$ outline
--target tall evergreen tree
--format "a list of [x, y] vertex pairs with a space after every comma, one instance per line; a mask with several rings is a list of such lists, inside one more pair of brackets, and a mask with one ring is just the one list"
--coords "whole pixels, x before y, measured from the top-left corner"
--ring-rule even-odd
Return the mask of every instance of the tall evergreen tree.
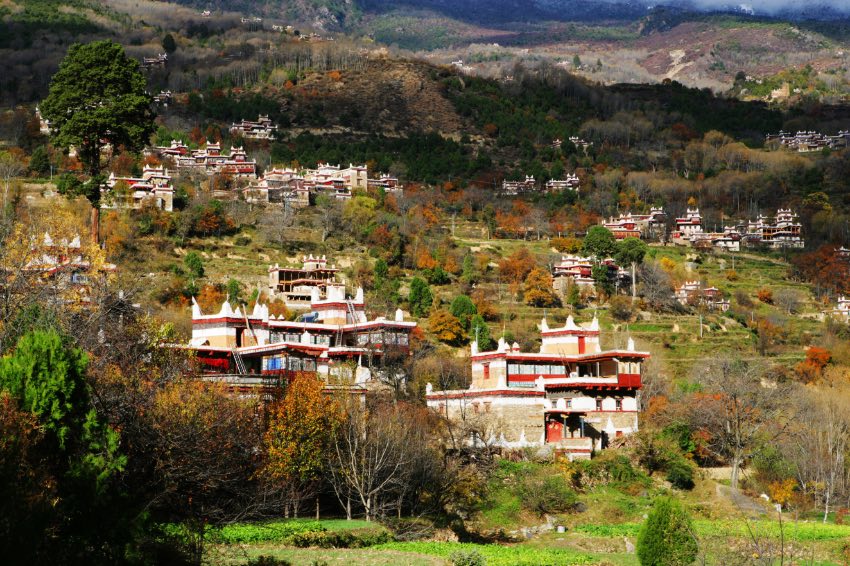
[[426, 316], [430, 311], [433, 301], [433, 296], [429, 286], [421, 277], [414, 277], [411, 283], [408, 299], [411, 314], [418, 317]]
[[142, 150], [154, 130], [154, 114], [151, 108], [151, 96], [146, 93], [146, 81], [137, 61], [127, 57], [122, 46], [109, 40], [72, 45], [51, 82], [49, 93], [40, 105], [41, 114], [50, 122], [52, 143], [59, 148], [76, 147], [78, 156], [91, 178], [82, 191], [93, 207], [93, 235], [98, 236], [102, 158], [102, 150], [108, 144], [116, 150], [121, 147], [129, 151]]

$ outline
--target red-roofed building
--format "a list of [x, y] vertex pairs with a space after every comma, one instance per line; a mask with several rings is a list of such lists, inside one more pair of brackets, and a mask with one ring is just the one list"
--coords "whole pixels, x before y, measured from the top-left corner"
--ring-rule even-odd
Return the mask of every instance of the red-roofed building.
[[474, 341], [471, 352], [471, 383], [468, 389], [436, 391], [429, 383], [426, 389], [427, 406], [453, 420], [474, 417], [482, 421], [486, 436], [469, 439], [473, 443], [486, 443], [507, 448], [549, 447], [572, 458], [589, 458], [593, 452], [605, 448], [612, 439], [638, 431], [638, 396], [641, 385], [641, 365], [651, 354], [636, 350], [630, 338], [626, 349], [602, 351], [600, 344], [599, 324], [595, 317], [589, 325], [577, 325], [570, 316], [563, 327], [550, 329], [545, 318], [540, 325], [542, 344], [539, 352], [521, 352], [518, 344], [509, 345], [501, 338], [495, 351], [480, 352]]

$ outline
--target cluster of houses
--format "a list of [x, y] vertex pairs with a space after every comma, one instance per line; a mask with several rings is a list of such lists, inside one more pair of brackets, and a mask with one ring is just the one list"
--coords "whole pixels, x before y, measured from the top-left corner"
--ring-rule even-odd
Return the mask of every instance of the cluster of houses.
[[728, 251], [739, 251], [742, 245], [763, 246], [775, 249], [791, 248], [802, 249], [806, 245], [802, 235], [802, 228], [797, 215], [790, 209], [779, 209], [774, 217], [759, 215], [757, 219], [723, 227], [723, 232], [704, 232], [703, 222], [698, 208], [688, 208], [685, 216], [675, 220], [676, 229], [672, 236], [674, 242], [680, 244], [689, 244], [698, 249], [720, 249]]
[[[536, 193], [541, 191], [541, 185], [535, 180], [534, 176], [525, 176], [525, 180], [504, 180], [502, 184], [501, 194], [508, 196], [514, 196], [518, 195]], [[578, 192], [580, 185], [580, 180], [578, 176], [574, 174], [568, 174], [562, 179], [551, 179], [542, 185], [542, 191], [545, 193], [560, 192], [566, 190]]]
[[389, 193], [401, 192], [403, 188], [396, 177], [384, 174], [375, 179], [368, 178], [368, 166], [351, 164], [347, 167], [320, 162], [315, 169], [276, 168], [267, 171], [262, 178], [249, 184], [243, 191], [246, 201], [256, 203], [282, 203], [297, 209], [310, 206], [310, 195], [325, 194], [340, 200], [349, 200], [355, 190], [382, 190]]
[[267, 115], [260, 115], [256, 121], [243, 120], [238, 123], [233, 123], [230, 128], [230, 133], [235, 136], [240, 136], [247, 139], [264, 140], [270, 140], [274, 139], [275, 134], [277, 127]]
[[230, 153], [226, 155], [221, 152], [221, 143], [208, 143], [200, 149], [190, 150], [188, 146], [180, 140], [172, 140], [170, 146], [156, 146], [150, 152], [162, 158], [170, 158], [175, 162], [177, 169], [198, 171], [208, 175], [219, 174], [228, 174], [235, 178], [255, 179], [257, 171], [256, 161], [250, 160], [242, 147], [230, 147]]
[[802, 153], [818, 151], [828, 148], [835, 149], [850, 147], [850, 130], [841, 130], [836, 136], [831, 136], [814, 131], [799, 131], [795, 134], [783, 131], [778, 134], [770, 134], [766, 136], [766, 142], [777, 142], [782, 146]]
[[[237, 395], [263, 395], [299, 375], [313, 376], [323, 382], [326, 390], [362, 395], [382, 388], [382, 372], [398, 371], [387, 359], [388, 352], [409, 355], [410, 335], [418, 325], [398, 310], [392, 318], [368, 318], [362, 288], [349, 297], [337, 269], [323, 257], [305, 256], [300, 267], [269, 266], [268, 300], [283, 303], [298, 315], [294, 320], [273, 316], [267, 304], [237, 305], [227, 299], [216, 312], [204, 313], [194, 299], [192, 306], [192, 339], [185, 347], [195, 353], [202, 379], [224, 383]], [[570, 316], [561, 328], [550, 328], [545, 317], [540, 326], [542, 342], [539, 352], [522, 352], [517, 344], [500, 339], [494, 351], [479, 351], [477, 341], [471, 345], [471, 383], [468, 389], [436, 391], [430, 383], [426, 388], [427, 406], [455, 421], [478, 422], [471, 444], [485, 443], [504, 448], [546, 447], [571, 459], [589, 457], [618, 437], [638, 431], [639, 392], [641, 388], [641, 365], [651, 354], [637, 350], [630, 338], [625, 349], [602, 350], [598, 320], [580, 326]]]
[[435, 390], [431, 384], [426, 385], [426, 405], [456, 423], [464, 422], [472, 424], [472, 444], [487, 444], [507, 448], [547, 448], [571, 460], [590, 458], [593, 453], [608, 446], [613, 439], [637, 432], [642, 363], [650, 357], [649, 353], [636, 350], [631, 338], [624, 349], [601, 350], [599, 322], [595, 317], [589, 324], [578, 325], [570, 315], [562, 327], [550, 328], [545, 317], [540, 325], [542, 344], [538, 352], [522, 352], [517, 343], [509, 344], [502, 338], [494, 351], [479, 351], [477, 341], [471, 344], [471, 384], [467, 389]]
[[642, 238], [661, 238], [664, 234], [667, 217], [662, 207], [652, 207], [648, 214], [621, 213], [618, 217], [612, 217], [608, 220], [602, 222], [602, 225], [611, 231], [616, 239], [624, 239], [629, 237]]

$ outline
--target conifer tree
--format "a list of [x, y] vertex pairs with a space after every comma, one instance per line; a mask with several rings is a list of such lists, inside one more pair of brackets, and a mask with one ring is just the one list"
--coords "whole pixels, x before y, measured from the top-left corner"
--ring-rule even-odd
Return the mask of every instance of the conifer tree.
[[694, 536], [690, 517], [680, 502], [668, 497], [659, 497], [654, 503], [653, 508], [639, 533], [637, 541], [637, 555], [641, 566], [686, 566], [692, 564], [696, 557], [698, 548], [697, 541]]

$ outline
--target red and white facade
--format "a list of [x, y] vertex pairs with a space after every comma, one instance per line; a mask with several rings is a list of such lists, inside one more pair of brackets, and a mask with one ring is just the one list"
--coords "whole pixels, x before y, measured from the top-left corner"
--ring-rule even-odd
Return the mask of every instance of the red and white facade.
[[495, 351], [479, 352], [475, 342], [471, 350], [472, 380], [469, 389], [437, 391], [429, 384], [426, 389], [427, 406], [452, 419], [475, 418], [488, 421], [488, 438], [469, 439], [472, 443], [485, 442], [506, 448], [549, 447], [572, 458], [589, 458], [593, 452], [605, 448], [612, 439], [638, 431], [639, 392], [641, 387], [641, 365], [651, 354], [636, 350], [630, 338], [626, 350], [601, 350], [599, 325], [595, 317], [589, 325], [577, 325], [570, 316], [562, 328], [549, 328], [545, 318], [540, 325], [542, 344], [539, 352], [531, 353], [521, 352], [518, 344], [509, 345], [501, 338]]
[[315, 257], [311, 254], [303, 257], [301, 268], [283, 267], [276, 265], [268, 267], [269, 283], [268, 289], [270, 297], [277, 299], [283, 299], [288, 309], [297, 310], [310, 309], [315, 296], [314, 290], [317, 290], [319, 299], [323, 299], [327, 297], [328, 288], [340, 285], [336, 279], [339, 269], [334, 265], [329, 265], [326, 256]]
[[409, 348], [409, 335], [418, 324], [405, 320], [401, 311], [397, 311], [393, 320], [380, 317], [370, 321], [366, 315], [362, 289], [358, 289], [354, 297], [346, 297], [344, 284], [328, 286], [327, 298], [321, 299], [315, 287], [310, 312], [292, 321], [270, 315], [268, 306], [256, 303], [250, 313], [225, 301], [218, 313], [204, 314], [194, 300], [192, 310], [192, 339], [188, 347], [196, 353], [203, 377], [209, 380], [226, 382], [234, 391], [247, 392], [266, 389], [300, 374], [314, 375], [330, 386], [366, 388], [373, 382], [374, 371], [380, 371], [382, 357], [390, 348], [406, 353]]
[[257, 170], [256, 161], [248, 159], [247, 155], [242, 147], [232, 147], [228, 156], [222, 153], [220, 143], [208, 143], [202, 149], [191, 150], [179, 140], [172, 140], [170, 145], [155, 147], [152, 152], [164, 157], [171, 157], [175, 162], [178, 169], [194, 170], [203, 172], [208, 175], [219, 174], [228, 174], [236, 178], [255, 179]]
[[[592, 274], [594, 263], [591, 258], [574, 255], [563, 255], [561, 261], [553, 266], [553, 287], [559, 289], [559, 280], [563, 278], [571, 278], [573, 282], [581, 287], [593, 288], [595, 284]], [[610, 280], [614, 281], [620, 278], [626, 279], [630, 277], [627, 271], [621, 269], [612, 258], [607, 258], [600, 263], [608, 269]]]
[[725, 312], [729, 310], [730, 306], [730, 302], [724, 296], [722, 291], [715, 287], [708, 287], [703, 285], [700, 281], [695, 280], [693, 281], [686, 281], [675, 290], [675, 297], [679, 303], [685, 306], [690, 306], [705, 305], [709, 308], [719, 310]]
[[674, 235], [674, 239], [678, 238], [688, 240], [692, 235], [703, 232], [702, 219], [699, 208], [688, 208], [684, 217], [676, 218], [675, 222], [676, 226], [676, 231]]
[[651, 235], [656, 235], [660, 228], [663, 228], [666, 219], [666, 215], [662, 208], [657, 208], [653, 207], [648, 214], [642, 214], [622, 213], [617, 217], [611, 217], [607, 222], [603, 222], [602, 225], [611, 231], [616, 239], [624, 239], [628, 237], [640, 238]]
[[[140, 208], [145, 201], [153, 201], [158, 208], [169, 212], [173, 210], [173, 197], [174, 191], [169, 173], [163, 166], [156, 167], [145, 165], [141, 178], [125, 177], [118, 177], [112, 172], [101, 192], [103, 196], [102, 202], [103, 208]], [[126, 193], [117, 189], [126, 188]]]
[[230, 128], [231, 135], [237, 135], [247, 139], [266, 140], [270, 140], [274, 139], [277, 127], [267, 115], [260, 115], [256, 121], [243, 120], [238, 123], [233, 123]]

